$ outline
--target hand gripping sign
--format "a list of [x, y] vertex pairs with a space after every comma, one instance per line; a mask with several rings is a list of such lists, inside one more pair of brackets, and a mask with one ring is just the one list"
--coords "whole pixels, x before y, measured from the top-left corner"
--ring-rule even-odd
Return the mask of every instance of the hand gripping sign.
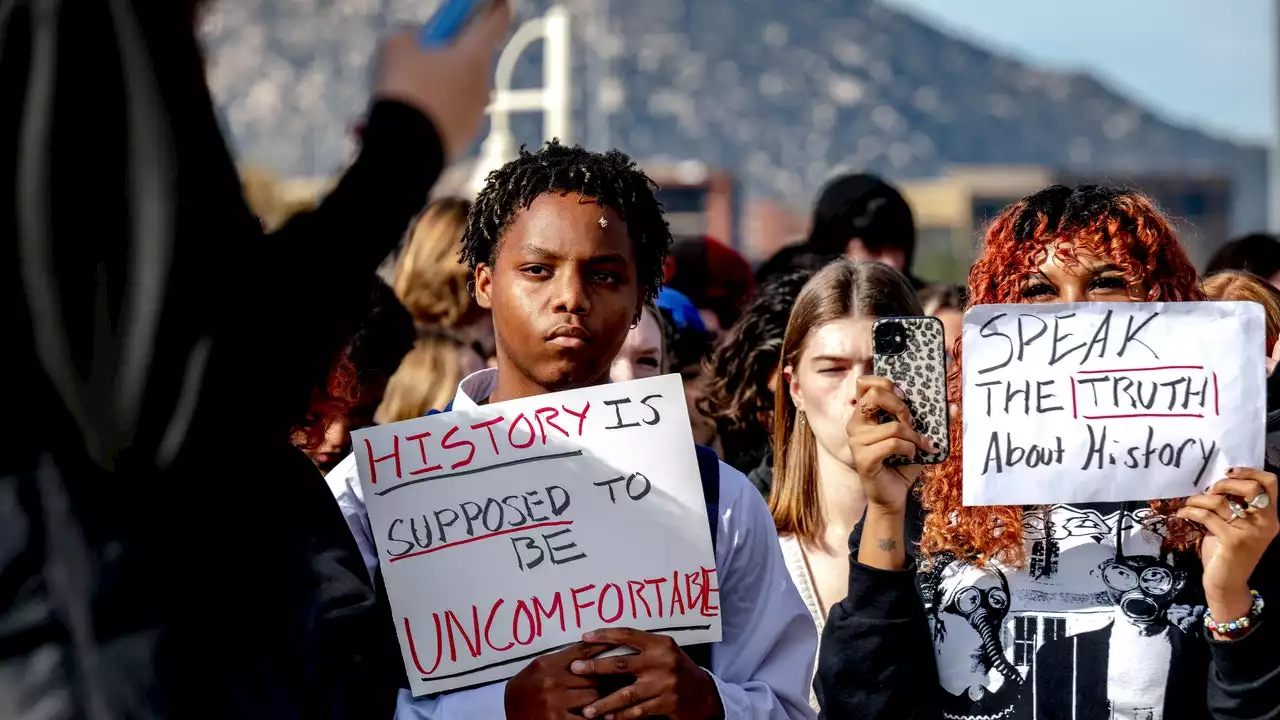
[[1261, 467], [1264, 452], [1265, 382], [1265, 330], [1262, 306], [1248, 302], [1191, 302], [1183, 303], [1091, 303], [975, 306], [965, 314], [963, 333], [963, 495], [965, 505], [1021, 505], [1181, 498], [1203, 491], [1233, 466]]
[[436, 693], [511, 677], [537, 657], [578, 641], [585, 631], [621, 625], [669, 635], [683, 645], [719, 641], [718, 585], [707, 514], [681, 379], [672, 375], [540, 396], [415, 419], [352, 433], [358, 468], [413, 694]]

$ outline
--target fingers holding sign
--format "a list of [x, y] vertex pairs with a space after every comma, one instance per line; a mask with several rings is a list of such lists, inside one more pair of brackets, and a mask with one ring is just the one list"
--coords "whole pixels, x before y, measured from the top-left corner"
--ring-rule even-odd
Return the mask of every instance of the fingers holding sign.
[[1273, 500], [1276, 494], [1277, 476], [1267, 472], [1246, 468], [1231, 468], [1226, 477], [1218, 481], [1203, 494], [1187, 498], [1185, 506], [1178, 513], [1181, 517], [1200, 523], [1220, 541], [1229, 538], [1237, 538], [1263, 544], [1262, 550], [1275, 536], [1280, 526]]
[[606, 644], [576, 643], [557, 652], [538, 657], [507, 682], [504, 700], [507, 718], [522, 720], [560, 720], [573, 715], [598, 699], [599, 695], [591, 679], [569, 672], [570, 663], [592, 658], [612, 647]]
[[1209, 533], [1201, 545], [1200, 554], [1204, 568], [1203, 585], [1209, 608], [1215, 618], [1230, 619], [1243, 616], [1250, 607], [1249, 580], [1262, 556], [1280, 531], [1280, 523], [1274, 502], [1277, 494], [1277, 477], [1272, 473], [1246, 468], [1231, 468], [1224, 479], [1220, 480], [1204, 494], [1187, 498], [1186, 505], [1176, 512], [1179, 517], [1201, 523]]
[[605, 658], [575, 660], [570, 667], [571, 672], [584, 677], [613, 675], [634, 676], [635, 682], [587, 706], [581, 713], [586, 718], [604, 717], [608, 720], [663, 716], [684, 719], [701, 719], [721, 716], [723, 711], [715, 682], [670, 637], [627, 628], [610, 628], [587, 633], [584, 641], [634, 649], [639, 653]]

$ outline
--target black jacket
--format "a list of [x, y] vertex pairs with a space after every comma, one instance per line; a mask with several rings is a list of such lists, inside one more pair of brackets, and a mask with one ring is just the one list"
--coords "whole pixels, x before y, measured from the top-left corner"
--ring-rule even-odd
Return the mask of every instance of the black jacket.
[[390, 716], [400, 666], [389, 616], [371, 586], [353, 541], [317, 470], [286, 441], [289, 428], [306, 410], [311, 388], [359, 318], [364, 281], [400, 237], [442, 168], [442, 148], [430, 122], [409, 106], [380, 102], [370, 110], [359, 158], [319, 209], [267, 237], [242, 200], [238, 176], [217, 125], [186, 3], [17, 0], [0, 4], [0, 322], [9, 387], [0, 432], [0, 717], [128, 717], [325, 718]]
[[[865, 566], [856, 561], [862, 530], [860, 523], [850, 537], [850, 572], [848, 596], [832, 608], [820, 642], [815, 688], [825, 718], [894, 718], [941, 719], [945, 714], [962, 717], [940, 685], [931, 629], [914, 560], [903, 571], [885, 571]], [[1164, 718], [1271, 718], [1280, 713], [1280, 656], [1275, 653], [1280, 621], [1265, 616], [1249, 635], [1232, 642], [1208, 641], [1197, 618], [1187, 632], [1169, 632], [1174, 647], [1165, 687]], [[1033, 674], [1020, 691], [1007, 683], [999, 693], [974, 701], [969, 711], [999, 714], [998, 708], [1016, 707], [1011, 719], [1031, 717], [1029, 703], [1038, 702], [1040, 717], [1097, 717], [1106, 713], [1107, 656], [1101, 630], [1047, 640], [1035, 655], [1035, 667], [1058, 671]], [[1280, 591], [1280, 563], [1274, 543], [1252, 576], [1251, 586], [1268, 598]], [[1192, 555], [1174, 558], [1189, 573], [1183, 590], [1190, 604], [1203, 601], [1198, 559]], [[913, 497], [908, 506], [907, 548], [917, 548], [924, 515]], [[1076, 667], [1074, 676], [1063, 682], [1062, 668]]]

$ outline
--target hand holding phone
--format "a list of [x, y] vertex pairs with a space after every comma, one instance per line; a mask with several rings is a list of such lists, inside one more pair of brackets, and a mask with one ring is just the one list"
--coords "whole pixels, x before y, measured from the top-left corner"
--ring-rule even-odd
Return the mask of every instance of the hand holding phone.
[[946, 357], [943, 325], [939, 319], [932, 317], [881, 318], [873, 326], [873, 375], [891, 380], [900, 392], [914, 428], [921, 435], [932, 441], [938, 452], [928, 453], [918, 449], [913, 456], [893, 455], [884, 462], [889, 465], [934, 464], [943, 462], [949, 455], [949, 410], [946, 381]]

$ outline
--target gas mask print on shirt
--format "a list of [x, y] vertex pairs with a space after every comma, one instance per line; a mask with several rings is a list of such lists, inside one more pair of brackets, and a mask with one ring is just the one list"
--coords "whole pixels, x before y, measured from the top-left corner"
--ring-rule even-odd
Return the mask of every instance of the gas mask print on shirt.
[[1199, 630], [1204, 607], [1198, 598], [1180, 597], [1192, 579], [1160, 551], [1160, 529], [1145, 506], [1109, 504], [1027, 509], [1024, 522], [1028, 564], [1017, 569], [995, 561], [981, 566], [946, 556], [936, 556], [922, 566], [919, 579], [932, 634], [946, 718], [980, 719], [1038, 717], [1138, 717], [1155, 720], [1163, 717], [1170, 658], [1184, 640]]
[[1008, 613], [1010, 598], [1008, 581], [1002, 571], [994, 567], [979, 567], [953, 559], [942, 568], [933, 587], [930, 617], [941, 686], [954, 700], [944, 697], [944, 710], [952, 717], [971, 717], [975, 714], [999, 717], [1002, 711], [1012, 708], [1018, 697], [1023, 678], [1007, 658], [1001, 641], [1002, 625]]

